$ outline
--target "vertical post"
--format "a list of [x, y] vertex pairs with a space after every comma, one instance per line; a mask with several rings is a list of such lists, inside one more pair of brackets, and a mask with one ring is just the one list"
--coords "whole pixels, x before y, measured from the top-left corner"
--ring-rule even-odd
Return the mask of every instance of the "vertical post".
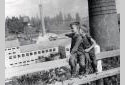
[[[98, 74], [100, 72], [102, 72], [102, 60], [97, 60], [97, 70]], [[95, 50], [95, 54], [96, 54], [100, 53], [101, 49], [100, 51], [100, 47], [97, 43], [94, 48]], [[96, 83], [98, 85], [103, 85], [103, 79], [99, 79], [101, 80], [97, 80]]]
[[[102, 51], [106, 51], [110, 50], [119, 49], [120, 45], [120, 36], [118, 24], [117, 14], [116, 9], [116, 5], [115, 0], [88, 0], [89, 12], [89, 18], [90, 32], [91, 36], [95, 39], [98, 44], [99, 44], [101, 52]], [[101, 79], [97, 81], [97, 85], [103, 85], [104, 83], [103, 84], [103, 79]], [[99, 60], [98, 63], [101, 63]], [[97, 70], [100, 71], [102, 70]]]
[[46, 33], [44, 20], [43, 10], [42, 1], [40, 0], [39, 8], [40, 14], [40, 20], [42, 28], [42, 35], [43, 37]]
[[[102, 60], [97, 60], [97, 69], [98, 73], [101, 72], [102, 72]], [[100, 52], [100, 47], [97, 43], [94, 48], [95, 48], [95, 54], [101, 53]]]

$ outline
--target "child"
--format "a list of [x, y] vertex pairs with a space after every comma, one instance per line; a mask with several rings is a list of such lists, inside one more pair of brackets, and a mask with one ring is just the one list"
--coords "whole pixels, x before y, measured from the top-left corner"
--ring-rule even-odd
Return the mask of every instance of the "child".
[[96, 43], [92, 37], [88, 34], [88, 31], [85, 25], [83, 25], [82, 27], [81, 25], [80, 34], [82, 36], [83, 40], [83, 48], [85, 49], [85, 53], [88, 53], [89, 54], [88, 58], [86, 55], [87, 60], [88, 59], [90, 58], [91, 62], [91, 65], [95, 73], [96, 71], [97, 73], [97, 66], [95, 53], [94, 48], [96, 44]]

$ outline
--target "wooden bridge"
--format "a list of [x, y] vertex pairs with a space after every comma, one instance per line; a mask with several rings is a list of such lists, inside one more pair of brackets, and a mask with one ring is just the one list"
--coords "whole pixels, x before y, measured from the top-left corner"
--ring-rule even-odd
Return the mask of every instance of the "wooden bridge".
[[[5, 71], [5, 78], [8, 79], [12, 78], [13, 77], [20, 76], [32, 73], [37, 72], [44, 70], [54, 69], [55, 68], [64, 66], [68, 66], [68, 59], [59, 59], [61, 60], [57, 60], [46, 62], [35, 64], [30, 65], [28, 66], [18, 67], [7, 69]], [[104, 71], [101, 72], [88, 75], [87, 76], [80, 79], [78, 78], [74, 78], [70, 80], [63, 81], [63, 83], [59, 84], [60, 85], [62, 84], [63, 85], [67, 85], [71, 84], [76, 85], [88, 83], [88, 82], [97, 80], [103, 78], [115, 75], [120, 74], [120, 67], [118, 67], [116, 68]], [[102, 52], [96, 55], [96, 57], [97, 61], [103, 59], [117, 56], [120, 57], [120, 50], [112, 50], [114, 51], [110, 51]], [[60, 83], [61, 82], [57, 82], [57, 84]]]

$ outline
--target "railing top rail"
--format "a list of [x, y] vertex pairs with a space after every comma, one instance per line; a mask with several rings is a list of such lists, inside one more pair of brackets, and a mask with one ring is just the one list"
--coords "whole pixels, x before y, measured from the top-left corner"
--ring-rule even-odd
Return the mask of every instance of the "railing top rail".
[[87, 83], [93, 81], [103, 78], [115, 75], [120, 73], [120, 68], [119, 67], [117, 68], [112, 69], [105, 71], [103, 71], [97, 74], [96, 73], [88, 75], [87, 76], [82, 78], [83, 79], [75, 78], [71, 80], [67, 80], [63, 82], [65, 84], [63, 85], [68, 85], [74, 83], [73, 85], [78, 85]]
[[120, 54], [120, 50], [118, 49], [119, 50], [115, 50], [102, 52], [96, 55], [96, 58], [97, 60], [107, 58], [117, 56], [121, 55]]

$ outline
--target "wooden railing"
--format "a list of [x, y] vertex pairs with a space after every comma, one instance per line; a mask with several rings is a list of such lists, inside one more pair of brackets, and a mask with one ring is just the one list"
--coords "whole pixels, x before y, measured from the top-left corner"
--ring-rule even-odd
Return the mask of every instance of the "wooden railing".
[[[115, 75], [120, 74], [120, 67], [119, 67], [105, 71], [103, 71], [101, 72], [92, 74], [85, 76], [81, 79], [77, 78], [71, 79], [73, 80], [68, 80], [64, 81], [62, 85], [70, 85], [68, 84], [74, 85], [78, 85], [87, 83], [93, 81], [103, 78], [108, 77]], [[116, 56], [120, 57], [120, 50], [112, 50], [114, 51], [110, 51], [102, 52], [96, 55], [96, 59], [99, 60], [106, 58], [115, 57]]]
[[[69, 66], [68, 61], [68, 59], [59, 59], [61, 60], [57, 60], [46, 62], [36, 64], [28, 65], [30, 66], [20, 67], [16, 67], [11, 69], [10, 67], [10, 69], [6, 69], [5, 72], [5, 78], [8, 79], [16, 76], [20, 76], [31, 73], [38, 72], [44, 70], [54, 69], [55, 68], [65, 66]], [[105, 78], [106, 77], [115, 75], [120, 74], [120, 67], [112, 69], [105, 71], [103, 71], [97, 74], [97, 73], [92, 74], [88, 75], [87, 76], [82, 78], [82, 79], [75, 78], [71, 80], [67, 80], [63, 82], [63, 85], [68, 85], [72, 83], [74, 83], [74, 85], [77, 85], [86, 83], [92, 81], [97, 80], [101, 78]], [[110, 51], [102, 52], [96, 55], [96, 59], [99, 60], [106, 58], [108, 58], [118, 56], [120, 57], [120, 50], [112, 50], [114, 51]]]
[[97, 60], [107, 58], [116, 56], [120, 56], [120, 50], [112, 50], [114, 51], [110, 51], [102, 52], [96, 55], [96, 58]]
[[82, 78], [83, 79], [75, 78], [71, 80], [67, 80], [63, 82], [63, 85], [71, 85], [69, 84], [74, 85], [79, 85], [87, 83], [93, 81], [103, 78], [108, 77], [119, 74], [120, 72], [120, 68], [118, 67], [119, 68], [110, 69], [112, 70], [103, 71], [97, 74], [96, 73], [88, 75], [87, 76]]

